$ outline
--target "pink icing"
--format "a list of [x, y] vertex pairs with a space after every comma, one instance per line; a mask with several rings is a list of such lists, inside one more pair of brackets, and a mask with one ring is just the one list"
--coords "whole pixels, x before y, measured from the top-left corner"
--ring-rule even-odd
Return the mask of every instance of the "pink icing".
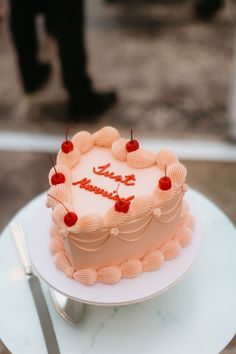
[[78, 149], [73, 149], [72, 151], [66, 154], [61, 149], [59, 152], [57, 158], [57, 164], [61, 164], [66, 166], [70, 169], [74, 167], [75, 165], [79, 163], [81, 155]]
[[195, 222], [195, 221], [192, 215], [190, 214], [189, 213], [187, 220], [186, 226], [188, 227], [192, 230], [193, 230]]
[[121, 269], [122, 277], [128, 278], [132, 278], [137, 276], [138, 275], [142, 272], [142, 263], [140, 260], [134, 259], [123, 263], [120, 268]]
[[178, 241], [182, 247], [184, 247], [188, 245], [191, 241], [192, 237], [192, 230], [191, 230], [188, 228], [184, 228], [177, 238]]
[[53, 209], [52, 214], [52, 219], [54, 222], [54, 223], [58, 225], [60, 229], [68, 229], [76, 231], [79, 231], [79, 217], [75, 225], [71, 227], [67, 227], [67, 226], [65, 223], [64, 218], [67, 213], [67, 210], [71, 212], [73, 212], [73, 210], [70, 204], [66, 204], [62, 205], [58, 203]]
[[[70, 184], [71, 180], [70, 182], [71, 176], [71, 172], [69, 168], [65, 165], [58, 165], [60, 164], [56, 165], [56, 170], [58, 173], [62, 173], [65, 177], [65, 184]], [[49, 173], [49, 184], [52, 185], [51, 180], [52, 177], [55, 173], [55, 168], [51, 168], [50, 172]]]
[[111, 236], [117, 237], [119, 234], [119, 229], [115, 227], [113, 228], [111, 228], [110, 233]]
[[82, 132], [79, 132], [73, 137], [72, 142], [74, 145], [75, 149], [78, 149], [81, 155], [92, 149], [94, 143], [93, 141], [93, 137], [89, 132], [85, 131], [80, 131]]
[[[151, 271], [159, 269], [163, 265], [164, 261], [172, 259], [178, 256], [181, 250], [181, 247], [185, 247], [192, 239], [192, 231], [184, 226], [180, 224], [175, 233], [172, 240], [168, 241], [158, 249], [147, 253], [142, 259], [134, 258], [115, 266], [111, 266], [103, 267], [97, 270], [90, 268], [85, 268], [77, 270], [71, 264], [64, 249], [56, 253], [54, 257], [55, 263], [58, 268], [66, 273], [68, 277], [72, 277], [83, 284], [88, 285], [93, 285], [98, 281], [107, 284], [113, 284], [119, 281], [123, 277], [132, 278], [139, 275], [143, 271]], [[54, 253], [53, 245], [50, 252]], [[54, 243], [55, 238], [50, 242]]]
[[153, 213], [154, 217], [158, 219], [158, 217], [159, 219], [162, 213], [161, 209], [159, 208], [155, 208], [153, 211]]
[[146, 168], [155, 165], [156, 161], [155, 160], [155, 155], [152, 153], [151, 153], [140, 148], [136, 150], [127, 154], [127, 163], [131, 168], [140, 169]]
[[54, 255], [54, 261], [56, 265], [60, 270], [64, 271], [69, 278], [72, 278], [74, 271], [74, 269], [71, 265], [65, 253], [66, 252], [59, 252]]
[[167, 242], [166, 243], [166, 244], [161, 247], [160, 251], [163, 253], [165, 260], [169, 260], [174, 258], [176, 257], [180, 254], [181, 248], [180, 244], [175, 240], [171, 240]]
[[159, 250], [157, 250], [147, 254], [144, 258], [142, 262], [143, 264], [143, 271], [150, 271], [158, 269], [163, 265], [164, 261], [164, 257], [163, 253]]
[[168, 176], [171, 178], [172, 183], [177, 185], [178, 186], [182, 186], [184, 183], [187, 175], [187, 171], [185, 167], [185, 166], [180, 163], [174, 163], [170, 165], [169, 164], [167, 171]]
[[114, 128], [112, 127], [105, 127], [93, 134], [94, 143], [96, 146], [107, 147], [105, 148], [110, 148], [114, 142], [120, 138], [119, 132]]
[[157, 186], [154, 191], [154, 197], [155, 205], [157, 206], [161, 206], [167, 202], [171, 202], [173, 200], [177, 197], [177, 191], [172, 185], [172, 188], [168, 190], [161, 190], [158, 185]]
[[50, 228], [50, 231], [49, 232], [52, 238], [57, 237], [58, 237], [58, 232], [59, 230], [57, 225], [53, 223]]
[[156, 161], [160, 169], [163, 170], [165, 169], [165, 165], [168, 167], [170, 164], [178, 162], [178, 158], [175, 153], [167, 149], [161, 149], [157, 155], [156, 156]]
[[64, 249], [63, 240], [62, 241], [61, 237], [55, 237], [51, 240], [50, 247], [50, 251], [53, 255], [57, 253], [63, 253]]
[[104, 226], [106, 227], [113, 228], [117, 226], [118, 225], [122, 224], [127, 220], [129, 216], [129, 212], [127, 213], [117, 212], [114, 207], [113, 205], [108, 211], [104, 219]]
[[[65, 204], [70, 205], [71, 205], [72, 199], [72, 192], [68, 185], [62, 184], [60, 184], [56, 186], [53, 186], [50, 188], [48, 194], [51, 195], [47, 197], [47, 203], [46, 201], [47, 206], [54, 208], [56, 205], [60, 204], [59, 201]], [[51, 198], [53, 197], [57, 199], [55, 199]]]
[[121, 271], [120, 267], [116, 266], [110, 266], [106, 267], [99, 269], [97, 273], [98, 279], [100, 281], [106, 284], [112, 284], [116, 283], [120, 280], [121, 276]]
[[148, 196], [145, 196], [141, 197], [135, 198], [131, 205], [131, 211], [136, 217], [140, 217], [145, 215], [146, 214], [151, 212], [153, 208], [153, 198], [152, 198]]
[[112, 144], [112, 148], [111, 149], [114, 156], [117, 160], [122, 161], [126, 161], [127, 158], [127, 154], [126, 145], [128, 141], [129, 140], [121, 138], [117, 140]]
[[181, 225], [182, 225], [191, 229], [191, 231], [194, 227], [194, 219], [190, 213], [186, 214], [181, 218]]
[[90, 286], [96, 283], [97, 279], [97, 274], [96, 270], [92, 269], [82, 269], [75, 272], [74, 271], [73, 278], [76, 280], [80, 282], [85, 285], [89, 285]]
[[189, 211], [189, 206], [186, 200], [184, 198], [182, 204], [181, 217], [188, 213]]
[[99, 231], [103, 226], [103, 220], [99, 214], [92, 214], [90, 215], [84, 216], [79, 220], [78, 224], [80, 231], [81, 232], [90, 233]]

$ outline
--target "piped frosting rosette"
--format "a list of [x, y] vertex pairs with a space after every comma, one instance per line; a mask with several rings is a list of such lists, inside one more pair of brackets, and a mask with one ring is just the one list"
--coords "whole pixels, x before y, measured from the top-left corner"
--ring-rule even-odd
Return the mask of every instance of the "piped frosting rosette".
[[[171, 203], [175, 202], [176, 206], [179, 204], [182, 199], [185, 190], [183, 188], [186, 179], [187, 173], [185, 166], [178, 162], [173, 162], [168, 165], [167, 170], [167, 175], [171, 180], [172, 184], [170, 189], [166, 190], [161, 190], [158, 184], [156, 188], [155, 188], [153, 196], [154, 198], [156, 208], [158, 205], [162, 210], [166, 208], [168, 209], [168, 207]], [[170, 162], [171, 159], [171, 155], [173, 159], [175, 157], [170, 154], [167, 154]], [[167, 160], [164, 162], [167, 162], [168, 158]]]
[[112, 144], [121, 137], [120, 136], [119, 132], [114, 128], [112, 127], [105, 127], [93, 134], [94, 145], [102, 147], [111, 148]]
[[155, 165], [156, 161], [155, 158], [155, 154], [152, 153], [143, 149], [139, 148], [138, 150], [131, 152], [127, 154], [127, 163], [130, 167], [135, 169], [151, 167], [151, 166]]
[[139, 218], [151, 213], [151, 212], [153, 208], [153, 198], [150, 196], [142, 196], [136, 198], [132, 201], [131, 210], [132, 216], [135, 218]]
[[[67, 211], [72, 211], [72, 207], [71, 204], [66, 203], [63, 205], [59, 203], [57, 203], [54, 207], [52, 211], [52, 219], [55, 224], [61, 229], [68, 229], [67, 225], [66, 225], [64, 220], [66, 215]], [[78, 226], [78, 221], [76, 222], [77, 226]]]
[[76, 150], [77, 150], [81, 153], [79, 154], [83, 154], [92, 149], [94, 144], [94, 140], [92, 134], [86, 131], [81, 131], [74, 135], [73, 139], [72, 137], [72, 142]]
[[161, 149], [156, 156], [156, 162], [158, 166], [161, 170], [164, 170], [165, 168], [166, 165], [167, 167], [173, 163], [175, 163], [179, 162], [178, 158], [174, 152], [168, 149]]
[[128, 153], [126, 147], [126, 143], [127, 145], [128, 140], [123, 138], [119, 138], [119, 139], [113, 142], [111, 149], [114, 156], [117, 160], [122, 161], [126, 161], [127, 159], [127, 155]]
[[107, 228], [112, 228], [117, 227], [117, 226], [122, 224], [129, 219], [130, 213], [121, 213], [117, 212], [113, 206], [108, 210], [108, 211], [105, 216], [104, 221], [104, 226]]
[[72, 193], [71, 189], [68, 185], [64, 184], [60, 184], [56, 186], [52, 186], [49, 190], [46, 203], [47, 207], [51, 207], [53, 208], [57, 205], [61, 203], [64, 203], [68, 205], [71, 205], [72, 201]]
[[79, 163], [81, 155], [79, 149], [74, 148], [71, 152], [67, 153], [64, 153], [61, 149], [59, 152], [57, 156], [57, 164], [64, 165], [71, 169], [77, 165]]
[[179, 163], [173, 163], [169, 165], [167, 171], [168, 175], [171, 179], [172, 183], [178, 188], [182, 186], [183, 185], [185, 181], [187, 176], [187, 172], [186, 167], [182, 164], [178, 162]]
[[49, 173], [49, 183], [51, 187], [53, 185], [52, 180], [52, 178], [55, 174], [60, 173], [65, 177], [65, 184], [70, 184], [71, 182], [71, 172], [69, 168], [65, 165], [63, 164], [59, 164], [54, 167], [56, 168], [52, 167]]

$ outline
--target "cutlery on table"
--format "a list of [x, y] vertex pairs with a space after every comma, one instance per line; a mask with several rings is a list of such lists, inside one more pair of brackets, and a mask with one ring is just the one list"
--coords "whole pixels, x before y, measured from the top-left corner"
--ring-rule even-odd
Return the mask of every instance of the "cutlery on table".
[[60, 354], [60, 352], [52, 322], [46, 302], [43, 293], [38, 277], [34, 274], [28, 252], [25, 237], [21, 225], [16, 223], [12, 223], [11, 227], [13, 236], [16, 246], [18, 252], [23, 265], [24, 271], [28, 281], [38, 315], [40, 322], [42, 331], [44, 336], [45, 342], [47, 348], [48, 354]]

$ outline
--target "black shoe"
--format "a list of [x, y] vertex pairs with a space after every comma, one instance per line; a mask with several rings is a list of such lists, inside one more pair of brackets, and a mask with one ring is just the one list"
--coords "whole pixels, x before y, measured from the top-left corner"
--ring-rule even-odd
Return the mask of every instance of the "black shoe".
[[51, 67], [50, 65], [45, 63], [46, 64], [39, 64], [39, 66], [37, 68], [35, 73], [32, 73], [32, 75], [29, 82], [25, 83], [24, 86], [25, 91], [30, 94], [31, 93], [33, 93], [43, 88], [47, 83], [49, 79], [51, 71]]
[[95, 117], [103, 113], [113, 106], [117, 101], [117, 96], [114, 91], [104, 92], [99, 92], [91, 91], [85, 94], [71, 97], [69, 103], [69, 113], [71, 117], [81, 119], [81, 116], [90, 117], [90, 120], [95, 119]]
[[206, 21], [212, 19], [217, 12], [222, 8], [224, 4], [224, 0], [197, 0], [195, 4], [195, 13], [197, 17], [201, 20]]

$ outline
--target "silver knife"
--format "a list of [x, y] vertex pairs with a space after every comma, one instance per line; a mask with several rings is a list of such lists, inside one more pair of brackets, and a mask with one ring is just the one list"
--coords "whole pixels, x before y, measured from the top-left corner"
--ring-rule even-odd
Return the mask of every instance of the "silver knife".
[[33, 298], [37, 311], [45, 341], [48, 353], [49, 354], [60, 354], [60, 352], [57, 341], [51, 318], [48, 309], [43, 293], [38, 277], [34, 275], [31, 263], [29, 256], [25, 238], [22, 226], [16, 223], [12, 223], [11, 227], [14, 240], [16, 244], [17, 249], [22, 262], [24, 269], [33, 297]]

